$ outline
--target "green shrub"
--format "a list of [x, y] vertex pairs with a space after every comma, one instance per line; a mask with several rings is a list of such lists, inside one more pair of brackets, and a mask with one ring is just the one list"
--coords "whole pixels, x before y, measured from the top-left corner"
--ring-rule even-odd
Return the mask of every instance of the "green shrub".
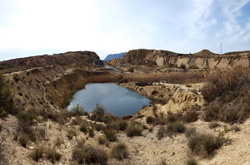
[[107, 139], [107, 140], [112, 141], [116, 141], [117, 140], [116, 131], [114, 130], [110, 130], [108, 129], [104, 131], [104, 134]]
[[46, 155], [47, 159], [51, 161], [52, 163], [56, 163], [55, 162], [60, 160], [61, 158], [61, 154], [57, 152], [55, 148], [48, 148], [46, 151]]
[[88, 130], [86, 125], [85, 124], [81, 124], [80, 127], [80, 131], [86, 134], [87, 134]]
[[84, 146], [81, 148], [77, 148], [79, 147], [74, 148], [72, 154], [72, 159], [76, 161], [80, 164], [95, 164], [106, 165], [108, 160], [108, 156], [105, 151], [102, 150], [97, 147], [95, 147], [88, 145], [89, 146]]
[[36, 147], [30, 154], [30, 156], [34, 161], [38, 162], [40, 158], [41, 159], [43, 156], [44, 152], [44, 148], [41, 146]]
[[71, 112], [75, 115], [82, 116], [86, 114], [83, 107], [81, 107], [78, 103], [75, 107], [74, 105], [73, 108], [72, 107]]
[[121, 143], [120, 143], [116, 145], [112, 148], [111, 155], [118, 160], [122, 160], [128, 158], [129, 153], [127, 149], [127, 146], [125, 144]]
[[147, 124], [149, 124], [153, 123], [154, 119], [152, 116], [147, 116], [146, 121]]
[[0, 133], [2, 130], [2, 123], [0, 123]]
[[97, 114], [99, 116], [104, 116], [105, 112], [106, 114], [106, 109], [103, 105], [97, 104], [96, 103], [96, 107], [93, 111], [93, 113]]
[[126, 131], [127, 136], [129, 137], [136, 136], [140, 136], [142, 133], [143, 129], [144, 129], [142, 125], [137, 122], [131, 122], [128, 127]]

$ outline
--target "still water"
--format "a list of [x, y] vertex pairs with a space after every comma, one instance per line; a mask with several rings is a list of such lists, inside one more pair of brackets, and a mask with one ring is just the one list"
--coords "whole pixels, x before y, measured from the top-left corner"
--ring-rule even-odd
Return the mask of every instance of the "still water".
[[91, 113], [96, 106], [96, 104], [100, 104], [104, 106], [105, 107], [107, 112], [111, 113], [117, 116], [121, 116], [129, 114], [133, 115], [143, 107], [143, 105], [149, 105], [150, 101], [150, 100], [143, 96], [135, 92], [129, 90], [114, 83], [90, 83], [85, 86], [85, 88], [75, 93], [75, 94], [70, 104], [67, 108], [67, 110], [71, 110], [72, 108], [78, 104], [83, 107], [84, 107], [84, 110]]

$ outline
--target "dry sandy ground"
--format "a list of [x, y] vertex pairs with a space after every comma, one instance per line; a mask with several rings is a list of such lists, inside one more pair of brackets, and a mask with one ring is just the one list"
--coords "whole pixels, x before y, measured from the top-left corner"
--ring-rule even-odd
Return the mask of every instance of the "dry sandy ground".
[[[13, 139], [17, 125], [17, 121], [15, 117], [11, 116], [4, 120], [0, 121], [3, 125], [3, 129], [0, 134], [1, 138], [1, 152], [3, 153], [4, 157], [9, 164], [53, 164], [46, 159], [42, 159], [37, 162], [33, 161], [29, 156], [30, 152], [39, 144], [45, 146], [53, 146], [57, 138], [61, 138], [63, 142], [60, 146], [56, 147], [57, 151], [62, 154], [62, 159], [55, 164], [74, 164], [71, 157], [72, 151], [78, 140], [82, 139], [86, 140], [86, 145], [90, 144], [92, 145], [101, 147], [109, 153], [112, 147], [116, 142], [111, 143], [107, 146], [98, 145], [97, 138], [103, 134], [95, 131], [95, 137], [91, 138], [84, 134], [78, 131], [77, 136], [70, 140], [66, 137], [67, 133], [67, 130], [72, 128], [79, 129], [78, 126], [73, 126], [69, 124], [61, 125], [51, 122], [40, 123], [35, 127], [40, 127], [46, 129], [46, 139], [42, 141], [37, 142], [37, 144], [32, 143], [26, 148], [23, 147]], [[125, 143], [128, 147], [130, 154], [129, 158], [122, 161], [117, 161], [112, 158], [109, 160], [109, 164], [139, 164], [158, 165], [165, 161], [168, 164], [185, 164], [185, 162], [191, 153], [187, 145], [187, 139], [184, 134], [179, 134], [171, 138], [166, 136], [159, 141], [156, 136], [159, 126], [153, 127], [153, 132], [149, 132], [149, 130], [144, 130], [142, 136], [133, 137], [131, 138], [127, 137], [125, 133], [120, 132], [118, 135], [118, 141]], [[198, 156], [195, 156], [199, 164], [204, 165], [220, 165], [222, 164], [233, 165], [237, 164], [246, 165], [250, 164], [250, 120], [248, 120], [239, 126], [241, 130], [239, 132], [229, 131], [224, 135], [231, 140], [231, 144], [229, 143], [222, 146], [212, 158], [202, 158]], [[188, 127], [195, 127], [198, 132], [202, 132], [211, 133], [215, 135], [225, 130], [225, 125], [229, 130], [232, 126], [220, 122], [221, 126], [215, 129], [209, 129], [209, 123], [198, 120], [197, 122], [185, 125]], [[148, 127], [152, 127], [149, 124]]]

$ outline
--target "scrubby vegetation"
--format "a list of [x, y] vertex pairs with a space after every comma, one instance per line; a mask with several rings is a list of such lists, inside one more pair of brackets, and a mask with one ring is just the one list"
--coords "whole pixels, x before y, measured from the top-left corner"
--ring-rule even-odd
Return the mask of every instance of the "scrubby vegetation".
[[82, 108], [78, 103], [75, 107], [74, 105], [72, 109], [71, 110], [71, 111], [73, 114], [79, 116], [88, 114], [84, 111], [84, 110], [83, 106]]
[[168, 83], [185, 83], [198, 82], [202, 82], [204, 77], [203, 76], [202, 74], [194, 73], [183, 73], [169, 72], [171, 73], [157, 74], [159, 73], [151, 74], [142, 74], [134, 73], [122, 75], [121, 74], [113, 75], [104, 75], [94, 76], [87, 79], [88, 82], [97, 83], [103, 82], [101, 83], [108, 82], [131, 82], [146, 83], [146, 84], [154, 82], [166, 81]]
[[197, 165], [198, 164], [196, 159], [195, 159], [191, 157], [192, 158], [190, 158], [186, 161], [186, 165]]
[[108, 140], [112, 142], [117, 140], [116, 131], [111, 129], [110, 130], [108, 129], [104, 131], [104, 134], [107, 139]]
[[128, 127], [126, 131], [127, 136], [129, 137], [136, 136], [140, 136], [141, 135], [144, 128], [143, 129], [143, 125], [137, 122], [131, 122]]
[[208, 103], [204, 110], [203, 119], [207, 121], [218, 120], [225, 122], [229, 122], [232, 123], [245, 121], [249, 117], [250, 111], [250, 101], [249, 103], [250, 93], [249, 91], [250, 87], [250, 82], [249, 69], [247, 68], [236, 67], [225, 71], [220, 70], [216, 70], [215, 73], [208, 77], [207, 80], [208, 82], [202, 90], [202, 94]]
[[45, 150], [43, 146], [39, 146], [35, 148], [30, 154], [30, 156], [33, 160], [38, 162], [40, 158], [41, 159], [42, 158]]
[[212, 156], [215, 150], [219, 149], [221, 147], [225, 140], [221, 135], [215, 136], [214, 136], [211, 134], [204, 134], [198, 133], [194, 130], [190, 131], [185, 135], [188, 137], [188, 146], [193, 153], [201, 156], [204, 157]]
[[0, 72], [0, 118], [3, 118], [8, 116], [8, 114], [16, 114], [17, 112], [16, 108], [14, 106], [12, 98], [13, 97], [13, 93], [12, 93], [10, 85], [6, 82], [4, 75]]
[[128, 158], [129, 154], [128, 149], [127, 151], [127, 146], [125, 144], [121, 143], [120, 143], [116, 145], [112, 148], [112, 150], [111, 155], [118, 160], [122, 160]]
[[81, 147], [77, 146], [73, 149], [72, 155], [72, 159], [76, 161], [80, 164], [98, 164], [103, 165], [107, 164], [108, 158], [108, 154], [107, 156], [106, 152], [101, 149], [100, 148], [88, 145], [85, 145]]
[[57, 152], [55, 148], [47, 148], [46, 151], [46, 158], [52, 162], [52, 163], [56, 163], [55, 162], [60, 160], [61, 158], [61, 154]]

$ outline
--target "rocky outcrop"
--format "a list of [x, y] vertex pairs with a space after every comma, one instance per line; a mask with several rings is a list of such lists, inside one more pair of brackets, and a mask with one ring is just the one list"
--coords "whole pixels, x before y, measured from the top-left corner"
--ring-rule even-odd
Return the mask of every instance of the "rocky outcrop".
[[68, 65], [75, 64], [83, 66], [98, 65], [103, 65], [103, 63], [95, 52], [87, 51], [77, 51], [75, 52], [68, 52], [59, 54], [49, 55], [34, 56], [32, 57], [22, 58], [5, 61], [0, 62], [0, 71], [5, 72], [10, 72], [24, 70], [30, 68], [38, 67], [51, 66], [64, 66]]
[[123, 56], [120, 60], [112, 61], [110, 63], [117, 66], [122, 64], [133, 65], [142, 65], [152, 67], [178, 68], [195, 69], [204, 69], [225, 68], [237, 66], [250, 67], [249, 63], [250, 55], [250, 51], [240, 52], [234, 52], [228, 53], [221, 55], [213, 53], [208, 50], [203, 50], [197, 53], [191, 54], [181, 54], [173, 52], [161, 50], [155, 50], [139, 49], [137, 50], [132, 50]]

